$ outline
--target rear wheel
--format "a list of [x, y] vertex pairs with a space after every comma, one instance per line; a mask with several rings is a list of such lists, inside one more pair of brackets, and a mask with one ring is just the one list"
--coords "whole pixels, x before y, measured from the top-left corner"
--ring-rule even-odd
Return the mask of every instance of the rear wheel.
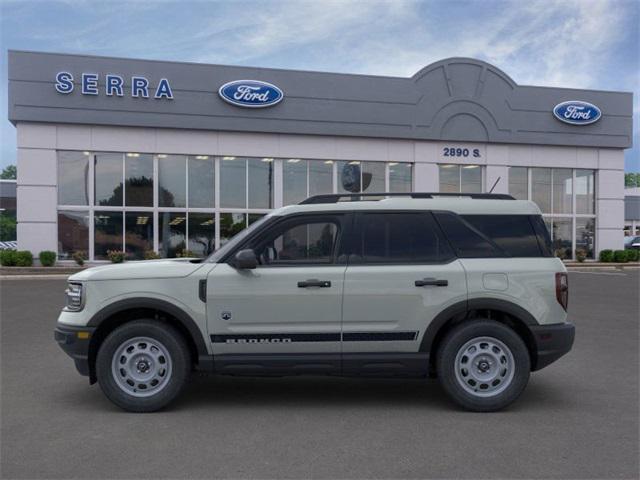
[[446, 335], [438, 351], [437, 364], [438, 376], [444, 389], [454, 401], [466, 409], [474, 411], [494, 411], [504, 408], [517, 399], [527, 385], [530, 372], [530, 360], [527, 347], [515, 331], [498, 322], [489, 320], [471, 320], [459, 325]]
[[178, 331], [169, 325], [153, 320], [136, 320], [119, 327], [109, 334], [100, 347], [96, 361], [96, 372], [98, 381], [104, 393], [113, 403], [126, 410], [134, 412], [151, 412], [165, 407], [180, 393], [189, 375], [191, 365], [189, 351], [184, 339]]

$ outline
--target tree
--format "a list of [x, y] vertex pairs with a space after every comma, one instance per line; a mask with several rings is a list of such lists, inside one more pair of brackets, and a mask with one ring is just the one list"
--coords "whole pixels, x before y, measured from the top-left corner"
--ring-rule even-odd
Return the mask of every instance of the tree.
[[0, 174], [0, 178], [3, 179], [16, 179], [17, 173], [17, 169], [15, 165], [10, 165], [6, 167], [5, 167]]
[[640, 187], [640, 172], [631, 172], [629, 173], [625, 173], [625, 187], [630, 188], [636, 187]]

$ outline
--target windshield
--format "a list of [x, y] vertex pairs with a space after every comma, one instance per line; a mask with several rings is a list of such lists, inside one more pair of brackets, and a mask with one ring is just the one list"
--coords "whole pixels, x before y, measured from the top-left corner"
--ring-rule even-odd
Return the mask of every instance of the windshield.
[[216, 263], [225, 256], [247, 237], [250, 234], [267, 221], [273, 215], [268, 214], [253, 223], [247, 228], [241, 231], [234, 236], [216, 251], [211, 254], [206, 260], [206, 262]]

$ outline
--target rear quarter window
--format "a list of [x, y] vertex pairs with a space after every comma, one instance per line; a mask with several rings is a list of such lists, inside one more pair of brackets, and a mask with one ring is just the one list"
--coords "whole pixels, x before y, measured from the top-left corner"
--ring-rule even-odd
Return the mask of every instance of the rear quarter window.
[[463, 215], [462, 218], [494, 243], [510, 257], [536, 257], [545, 256], [535, 229], [530, 215]]

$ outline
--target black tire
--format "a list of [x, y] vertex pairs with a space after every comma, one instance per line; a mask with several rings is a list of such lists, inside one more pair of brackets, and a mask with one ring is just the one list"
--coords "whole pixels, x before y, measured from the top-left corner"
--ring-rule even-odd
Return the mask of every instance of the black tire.
[[[115, 404], [125, 410], [132, 412], [152, 412], [163, 408], [173, 401], [180, 393], [184, 387], [191, 371], [191, 362], [189, 349], [181, 333], [167, 323], [148, 319], [142, 319], [129, 322], [117, 328], [108, 335], [100, 346], [96, 360], [96, 373], [99, 384], [105, 395]], [[124, 343], [138, 337], [143, 337], [160, 342], [169, 358], [164, 360], [171, 366], [167, 371], [167, 377], [162, 379], [162, 388], [155, 393], [147, 392], [151, 396], [139, 397], [126, 391], [119, 385], [112, 367], [114, 357]]]
[[[507, 326], [495, 321], [483, 319], [466, 321], [455, 327], [445, 336], [438, 350], [436, 364], [439, 381], [449, 396], [459, 405], [468, 410], [479, 412], [495, 411], [505, 408], [517, 399], [527, 385], [530, 373], [530, 359], [528, 350], [524, 342], [516, 332]], [[509, 361], [508, 353], [502, 351], [498, 345], [498, 352], [489, 367], [480, 364], [484, 357], [473, 357], [478, 360], [476, 373], [482, 374], [479, 367], [491, 368], [504, 360], [505, 365], [514, 363], [509, 371], [514, 375], [500, 378], [500, 373], [508, 371], [498, 366], [496, 370], [489, 370], [488, 374], [495, 371], [497, 376], [493, 381], [499, 380], [496, 386], [492, 386], [490, 382], [478, 384], [464, 367], [456, 375], [456, 363], [459, 352], [461, 362], [471, 361], [466, 356], [467, 349], [461, 352], [462, 347], [481, 337], [496, 339], [509, 349], [513, 362]], [[487, 348], [482, 341], [482, 346], [474, 351], [482, 352], [481, 348]], [[481, 387], [489, 390], [480, 391]], [[474, 389], [475, 393], [468, 391]], [[490, 389], [496, 389], [493, 393]]]

